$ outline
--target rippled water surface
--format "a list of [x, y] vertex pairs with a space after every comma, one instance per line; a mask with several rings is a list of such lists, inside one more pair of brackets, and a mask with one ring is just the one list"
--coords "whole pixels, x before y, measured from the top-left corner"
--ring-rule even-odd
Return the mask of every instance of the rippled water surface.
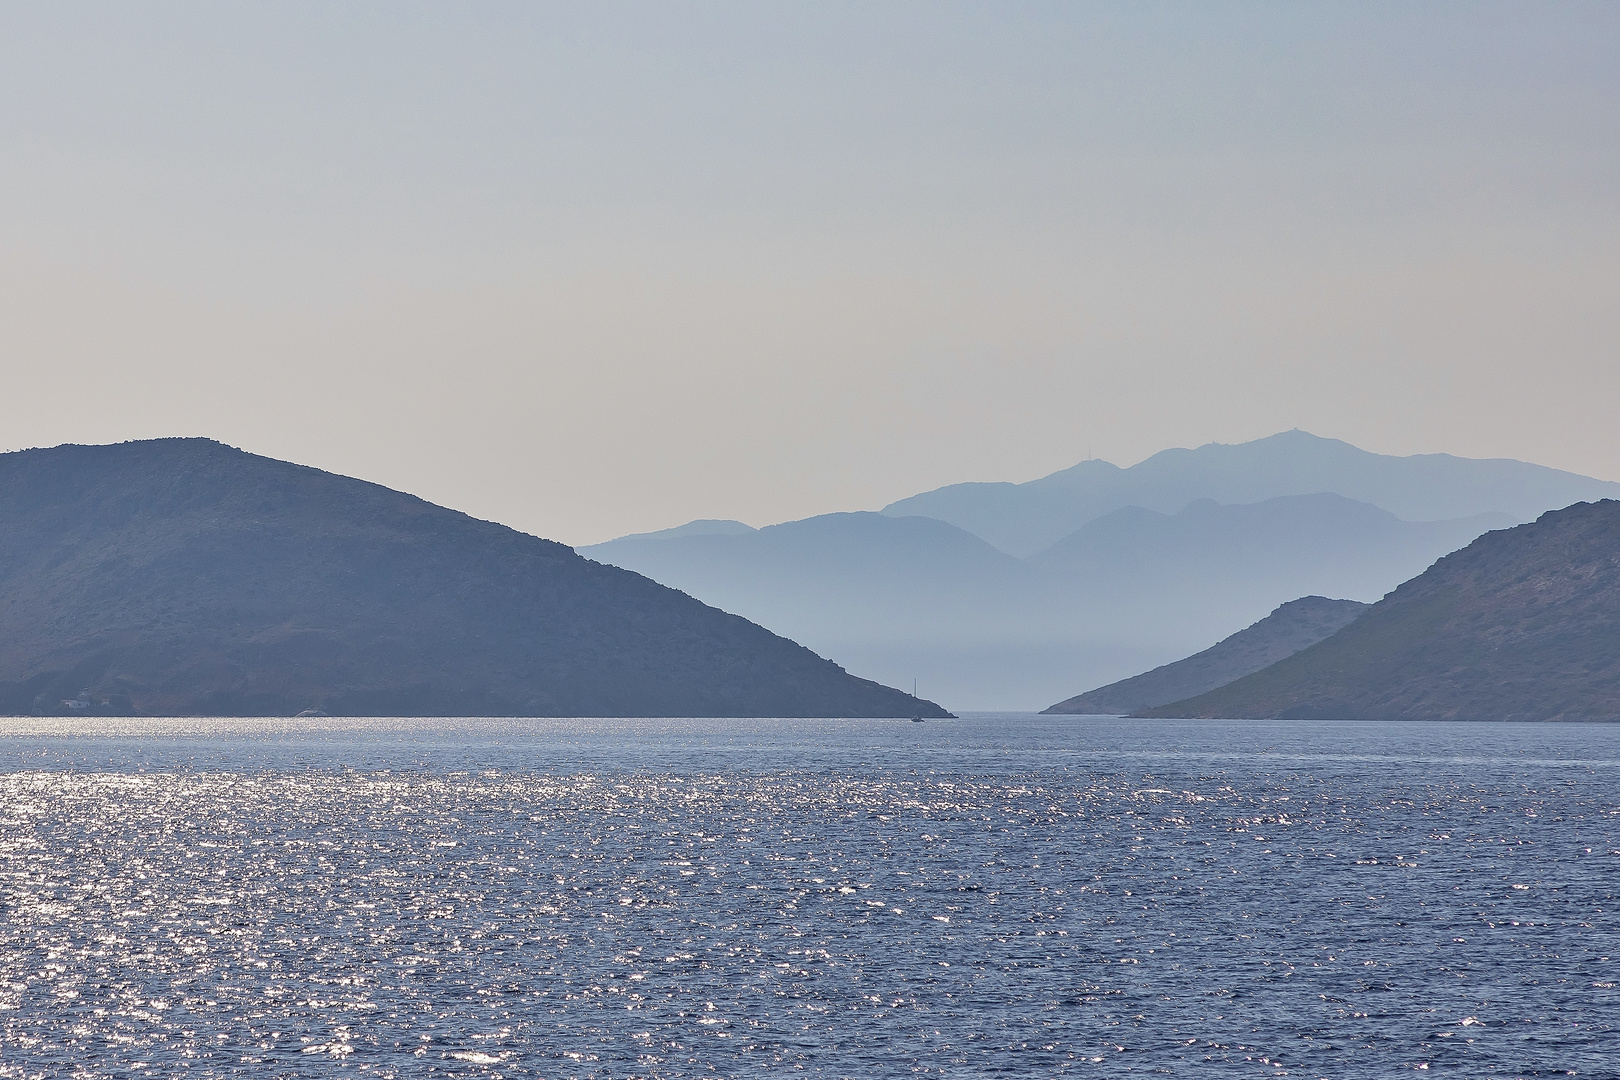
[[254, 721], [0, 720], [0, 1076], [326, 1075], [524, 1077], [1123, 1075], [1383, 1077], [1411, 1070], [1469, 1076], [1620, 1075], [1620, 726], [1152, 722], [974, 715], [958, 721]]

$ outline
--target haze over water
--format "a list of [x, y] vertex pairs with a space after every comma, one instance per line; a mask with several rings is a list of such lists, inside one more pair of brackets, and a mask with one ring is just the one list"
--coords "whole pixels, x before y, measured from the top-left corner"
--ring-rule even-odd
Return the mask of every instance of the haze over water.
[[1620, 726], [1158, 722], [982, 715], [939, 722], [724, 720], [2, 720], [0, 737], [0, 1075], [698, 1076], [794, 1070], [809, 1075], [1119, 1075], [1126, 1072], [1317, 1076], [1604, 1074], [1619, 1057]]

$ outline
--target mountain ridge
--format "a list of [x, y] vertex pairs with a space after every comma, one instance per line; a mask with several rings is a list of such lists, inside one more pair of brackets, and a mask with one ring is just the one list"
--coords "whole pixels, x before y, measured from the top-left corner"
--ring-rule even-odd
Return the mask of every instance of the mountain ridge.
[[[897, 686], [916, 677], [963, 708], [1041, 708], [1085, 685], [1100, 686], [1188, 656], [1262, 618], [1280, 604], [1311, 593], [1371, 602], [1485, 531], [1515, 524], [1584, 498], [1620, 493], [1620, 485], [1508, 459], [1467, 459], [1445, 455], [1387, 456], [1296, 430], [1245, 443], [1165, 450], [1127, 469], [1094, 459], [1025, 484], [959, 484], [892, 503], [878, 514], [898, 521], [935, 520], [948, 553], [933, 551], [917, 525], [895, 526], [912, 538], [882, 537], [869, 518], [821, 516], [822, 538], [792, 558], [783, 537], [809, 532], [791, 522], [719, 541], [686, 537], [631, 543], [618, 540], [579, 549], [591, 557], [622, 565], [746, 616], [849, 664], [852, 671]], [[869, 542], [892, 552], [909, 544], [906, 557], [881, 574], [859, 545]], [[847, 574], [828, 564], [834, 550], [849, 562]]]
[[1485, 534], [1403, 584], [1339, 632], [1266, 668], [1204, 694], [1137, 713], [1146, 717], [1521, 720], [1620, 720], [1620, 536], [1620, 501], [1602, 500], [1547, 512], [1531, 523]]
[[949, 522], [1016, 556], [1033, 556], [1103, 514], [1132, 505], [1171, 514], [1206, 497], [1222, 504], [1254, 503], [1277, 497], [1329, 492], [1373, 505], [1413, 522], [1464, 518], [1487, 512], [1506, 513], [1522, 523], [1547, 510], [1587, 499], [1620, 497], [1620, 484], [1512, 459], [1473, 459], [1441, 454], [1399, 456], [1370, 453], [1340, 440], [1324, 438], [1296, 429], [1244, 443], [1165, 449], [1128, 468], [1093, 459], [1024, 483], [980, 483], [949, 485], [889, 503], [881, 513], [928, 516]]
[[360, 480], [246, 453], [206, 439], [166, 439], [101, 446], [70, 445], [0, 455], [0, 710], [55, 711], [68, 700], [170, 715], [289, 715], [307, 709], [349, 715], [946, 715], [938, 706], [854, 676], [790, 640], [628, 571], [591, 562], [566, 547]]
[[1372, 601], [1498, 521], [1406, 523], [1375, 507], [1333, 495], [1311, 495], [1237, 506], [1193, 505], [1173, 515], [1131, 508], [1091, 523], [1081, 532], [1086, 543], [1020, 560], [955, 526], [928, 518], [899, 518], [870, 512], [824, 515], [743, 534], [618, 541], [579, 549], [590, 558], [624, 566], [746, 617], [842, 661], [860, 675], [893, 685], [917, 679], [964, 708], [1024, 707], [1034, 710], [1072, 694], [1076, 683], [1104, 684], [1197, 652], [1295, 598], [1315, 593]]

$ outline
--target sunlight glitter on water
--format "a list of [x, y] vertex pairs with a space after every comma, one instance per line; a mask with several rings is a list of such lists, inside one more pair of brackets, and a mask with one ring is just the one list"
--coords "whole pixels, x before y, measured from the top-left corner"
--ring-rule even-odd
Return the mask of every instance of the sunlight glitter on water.
[[[1185, 1068], [1239, 1074], [1381, 1076], [1399, 1068], [1503, 1076], [1567, 1066], [1590, 1073], [1618, 1049], [1615, 901], [1620, 795], [1610, 734], [1572, 735], [1551, 755], [1533, 729], [1492, 728], [1483, 762], [1434, 765], [1441, 733], [1395, 728], [1139, 727], [1030, 718], [931, 725], [927, 734], [894, 725], [764, 721], [661, 722], [626, 733], [625, 721], [334, 724], [319, 730], [261, 721], [4, 737], [0, 791], [0, 1076], [237, 1075], [700, 1076], [798, 1068], [813, 1075], [1120, 1073]], [[1369, 771], [1340, 742], [1384, 761]]]

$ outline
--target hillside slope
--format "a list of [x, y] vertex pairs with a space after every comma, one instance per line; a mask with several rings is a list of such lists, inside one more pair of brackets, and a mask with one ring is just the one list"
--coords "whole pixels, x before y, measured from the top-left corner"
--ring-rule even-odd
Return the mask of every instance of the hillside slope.
[[204, 439], [168, 439], [108, 446], [66, 446], [0, 455], [0, 712], [60, 711], [68, 699], [82, 707], [159, 714], [275, 715], [317, 708], [334, 715], [944, 715], [938, 707], [854, 676], [791, 641], [635, 574], [584, 559], [570, 549], [364, 482], [244, 453]]
[[1283, 604], [1265, 618], [1193, 656], [1065, 700], [1044, 710], [1048, 714], [1093, 715], [1122, 715], [1198, 695], [1262, 669], [1332, 635], [1366, 611], [1370, 605], [1353, 601], [1310, 596]]
[[1620, 501], [1604, 500], [1546, 513], [1533, 523], [1484, 535], [1404, 584], [1339, 633], [1265, 669], [1200, 696], [1140, 712], [1144, 716], [1506, 720], [1620, 720]]

